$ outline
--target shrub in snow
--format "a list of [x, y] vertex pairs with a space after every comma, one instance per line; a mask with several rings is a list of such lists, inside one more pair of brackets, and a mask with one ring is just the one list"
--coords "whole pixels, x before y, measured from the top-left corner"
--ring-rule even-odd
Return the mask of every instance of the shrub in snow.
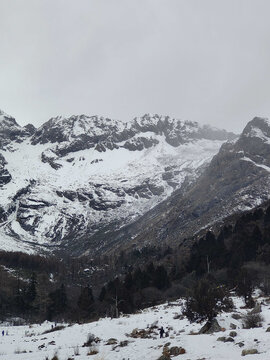
[[93, 347], [89, 347], [89, 350], [87, 354], [89, 356], [90, 355], [94, 355], [98, 354], [98, 350], [94, 345]]
[[248, 313], [243, 319], [243, 327], [246, 329], [261, 327], [262, 325], [263, 317], [258, 313], [252, 314], [254, 313]]
[[186, 298], [186, 302], [183, 308], [183, 314], [192, 322], [196, 321], [199, 322], [206, 320], [210, 323], [216, 317], [218, 313], [222, 311], [226, 311], [230, 310], [233, 306], [232, 300], [228, 297], [228, 292], [225, 287], [219, 286], [212, 281], [206, 278], [202, 278], [204, 279], [199, 280], [191, 290], [189, 295]]

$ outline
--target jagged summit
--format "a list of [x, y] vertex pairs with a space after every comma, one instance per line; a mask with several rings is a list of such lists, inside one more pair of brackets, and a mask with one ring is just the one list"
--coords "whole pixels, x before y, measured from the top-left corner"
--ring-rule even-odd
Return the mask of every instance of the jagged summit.
[[[146, 114], [141, 117], [136, 117], [130, 123], [99, 116], [74, 115], [67, 118], [60, 116], [51, 119], [40, 127], [33, 135], [31, 142], [34, 144], [59, 143], [70, 142], [61, 146], [65, 148], [63, 151], [65, 154], [75, 149], [80, 150], [97, 146], [97, 151], [103, 151], [110, 150], [121, 147], [125, 147], [131, 150], [140, 150], [155, 145], [160, 141], [156, 138], [154, 141], [152, 137], [157, 135], [164, 136], [166, 142], [172, 146], [176, 146], [198, 139], [225, 140], [236, 138], [235, 134], [205, 126], [201, 127], [197, 122], [185, 121], [172, 118], [168, 116]], [[72, 141], [72, 146], [69, 145]]]
[[265, 136], [269, 138], [270, 136], [270, 122], [268, 118], [256, 117], [255, 117], [247, 124], [242, 133], [242, 137], [260, 137], [262, 134], [262, 138], [266, 137]]
[[0, 110], [0, 148], [2, 148], [10, 143], [10, 141], [22, 142], [22, 140], [28, 137], [32, 134], [29, 127], [22, 127], [16, 122], [15, 118], [5, 113], [4, 111]]
[[122, 132], [128, 125], [118, 120], [114, 120], [104, 117], [98, 116], [74, 115], [69, 117], [58, 116], [51, 119], [38, 128], [32, 139], [32, 144], [52, 142], [50, 143], [69, 141], [83, 136], [94, 141], [101, 140], [117, 132]]
[[146, 114], [131, 121], [125, 122], [100, 116], [75, 115], [68, 117], [59, 116], [52, 118], [37, 129], [30, 125], [21, 128], [14, 120], [10, 120], [5, 133], [0, 131], [1, 148], [0, 169], [0, 248], [15, 241], [17, 247], [25, 249], [26, 244], [67, 246], [70, 252], [81, 253], [86, 250], [97, 251], [110, 247], [110, 242], [115, 240], [109, 234], [129, 224], [168, 197], [176, 189], [183, 189], [192, 183], [202, 172], [221, 146], [232, 134], [224, 132], [220, 135], [219, 130], [200, 126], [195, 122], [179, 120], [165, 116]]
[[265, 118], [256, 117], [248, 123], [244, 129], [239, 139], [235, 145], [234, 150], [239, 153], [243, 152], [244, 157], [242, 156], [246, 161], [252, 161], [258, 165], [265, 165], [270, 166], [270, 124], [269, 120]]

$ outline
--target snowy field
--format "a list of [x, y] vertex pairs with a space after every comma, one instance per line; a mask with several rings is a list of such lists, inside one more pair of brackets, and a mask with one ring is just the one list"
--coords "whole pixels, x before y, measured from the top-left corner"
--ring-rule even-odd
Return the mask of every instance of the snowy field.
[[[52, 359], [55, 354], [59, 360], [75, 359], [80, 360], [90, 359], [99, 360], [156, 360], [162, 355], [163, 347], [166, 343], [170, 343], [169, 348], [176, 346], [184, 348], [187, 353], [173, 357], [171, 359], [196, 360], [209, 360], [234, 360], [243, 358], [241, 354], [243, 349], [256, 349], [259, 354], [247, 355], [247, 359], [270, 360], [270, 332], [265, 332], [270, 324], [270, 303], [264, 297], [257, 300], [262, 303], [262, 315], [264, 319], [261, 328], [243, 329], [242, 320], [235, 320], [231, 315], [236, 313], [245, 315], [248, 311], [240, 308], [244, 303], [237, 298], [233, 298], [235, 306], [233, 313], [224, 313], [218, 316], [218, 321], [223, 330], [209, 335], [198, 335], [194, 334], [201, 328], [202, 324], [191, 324], [185, 319], [176, 318], [181, 312], [181, 301], [162, 305], [147, 309], [138, 314], [123, 316], [117, 319], [104, 318], [96, 322], [80, 325], [76, 324], [72, 325], [64, 324], [65, 329], [45, 334], [44, 331], [51, 329], [51, 323], [47, 322], [30, 326], [2, 326], [1, 330], [8, 331], [8, 335], [1, 336], [0, 347], [0, 360], [39, 360]], [[141, 338], [135, 338], [128, 336], [135, 329], [147, 329], [153, 324], [164, 327], [165, 331], [169, 330], [169, 336], [160, 340], [157, 327], [149, 339]], [[236, 335], [231, 342], [216, 341], [220, 337], [229, 337], [232, 323], [236, 326]], [[87, 341], [89, 332], [100, 339], [97, 345], [90, 347], [82, 345]], [[97, 354], [87, 355], [94, 350], [99, 352]], [[107, 345], [108, 340], [114, 338], [109, 342], [115, 344]]]

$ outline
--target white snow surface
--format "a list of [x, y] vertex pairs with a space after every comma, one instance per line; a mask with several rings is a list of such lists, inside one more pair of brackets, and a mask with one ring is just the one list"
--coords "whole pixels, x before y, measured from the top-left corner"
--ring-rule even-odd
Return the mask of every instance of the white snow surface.
[[[246, 157], [244, 157], [239, 160], [250, 162], [254, 165], [258, 167], [262, 168], [268, 172], [270, 172], [270, 167], [263, 164], [259, 164], [255, 162], [249, 158], [245, 156]], [[270, 145], [270, 142], [269, 143]]]
[[[174, 357], [172, 359], [195, 360], [201, 359], [212, 360], [238, 360], [242, 358], [241, 354], [243, 349], [257, 349], [258, 355], [248, 355], [247, 359], [253, 358], [257, 360], [269, 360], [270, 348], [270, 333], [266, 332], [270, 322], [269, 299], [261, 298], [256, 299], [261, 303], [263, 321], [261, 327], [250, 329], [243, 329], [242, 320], [235, 320], [232, 316], [233, 312], [244, 316], [248, 310], [242, 309], [243, 301], [237, 297], [233, 297], [235, 308], [232, 313], [222, 313], [216, 318], [223, 330], [212, 334], [196, 334], [203, 324], [191, 323], [185, 318], [181, 320], [173, 317], [181, 313], [181, 300], [146, 309], [139, 313], [132, 315], [124, 315], [117, 319], [103, 318], [98, 321], [80, 325], [76, 324], [70, 325], [64, 323], [65, 329], [45, 334], [43, 332], [51, 329], [52, 323], [46, 322], [29, 326], [10, 326], [6, 324], [2, 324], [1, 330], [8, 331], [8, 335], [0, 337], [0, 360], [44, 360], [47, 356], [50, 360], [56, 354], [60, 360], [66, 360], [70, 358], [80, 360], [92, 359], [97, 360], [156, 360], [161, 356], [163, 347], [166, 343], [170, 342], [169, 347], [180, 346], [186, 350], [185, 354]], [[134, 338], [127, 336], [135, 329], [146, 329], [155, 323], [158, 327], [163, 326], [166, 332], [169, 328], [169, 336], [160, 339], [157, 328], [151, 339]], [[93, 348], [81, 346], [87, 341], [88, 334], [92, 334], [101, 340], [94, 347], [99, 353], [91, 356], [86, 354]], [[236, 325], [236, 335], [233, 342], [216, 341], [220, 337], [228, 337], [231, 331], [230, 324]], [[117, 340], [117, 345], [105, 345], [110, 337]], [[120, 342], [125, 340], [129, 341], [128, 345], [123, 347], [118, 346]], [[238, 346], [240, 342], [244, 343], [243, 347]], [[75, 352], [80, 354], [75, 356]]]
[[[249, 137], [256, 137], [262, 140], [263, 140], [264, 143], [270, 144], [270, 140], [269, 136], [262, 131], [262, 129], [253, 126], [250, 131], [249, 133]], [[269, 120], [265, 119], [265, 121], [269, 126]]]

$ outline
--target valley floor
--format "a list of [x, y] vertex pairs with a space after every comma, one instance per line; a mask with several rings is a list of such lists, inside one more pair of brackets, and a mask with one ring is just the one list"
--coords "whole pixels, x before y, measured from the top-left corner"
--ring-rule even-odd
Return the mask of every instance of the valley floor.
[[[64, 329], [46, 334], [42, 332], [51, 329], [52, 323], [46, 322], [40, 325], [22, 326], [6, 326], [2, 324], [1, 330], [8, 331], [8, 335], [0, 336], [0, 360], [45, 360], [47, 356], [51, 360], [56, 353], [59, 360], [75, 359], [80, 360], [92, 359], [97, 360], [157, 360], [162, 354], [163, 347], [166, 343], [170, 343], [169, 347], [180, 346], [186, 350], [185, 354], [172, 357], [173, 359], [194, 360], [229, 360], [242, 359], [242, 349], [258, 349], [258, 355], [248, 355], [246, 359], [266, 360], [270, 359], [270, 332], [265, 332], [270, 324], [270, 304], [264, 297], [257, 300], [262, 303], [262, 315], [264, 319], [262, 327], [251, 329], [243, 329], [241, 320], [235, 320], [231, 315], [236, 313], [244, 315], [248, 311], [240, 308], [243, 304], [241, 300], [234, 297], [235, 310], [231, 313], [223, 313], [218, 316], [218, 322], [224, 331], [208, 335], [191, 335], [201, 328], [202, 324], [190, 324], [187, 319], [174, 318], [181, 313], [181, 300], [170, 304], [165, 304], [155, 307], [146, 309], [139, 314], [122, 316], [117, 319], [104, 318], [96, 322], [81, 325], [75, 324], [70, 326], [66, 323]], [[170, 336], [160, 339], [158, 329], [154, 328], [150, 339], [127, 337], [135, 329], [148, 329], [152, 324], [164, 327], [165, 331], [169, 331]], [[87, 340], [89, 332], [101, 340], [96, 346], [91, 348], [82, 346]], [[228, 337], [232, 330], [230, 326], [232, 322], [236, 327], [234, 341], [230, 342], [216, 341], [220, 337]], [[106, 345], [107, 341], [112, 338], [116, 339], [116, 344]], [[94, 355], [87, 355], [93, 348], [99, 352]], [[243, 347], [238, 346], [240, 342], [244, 343]], [[127, 345], [123, 343], [119, 344], [124, 341], [128, 341]]]

